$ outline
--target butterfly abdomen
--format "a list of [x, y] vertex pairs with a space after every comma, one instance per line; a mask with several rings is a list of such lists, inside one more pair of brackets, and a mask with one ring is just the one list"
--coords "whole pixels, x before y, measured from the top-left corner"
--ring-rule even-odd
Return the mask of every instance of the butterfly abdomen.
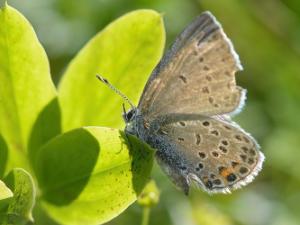
[[177, 151], [178, 146], [170, 140], [167, 136], [159, 135], [150, 136], [147, 142], [151, 147], [157, 150], [155, 156], [158, 163], [166, 174], [168, 175], [176, 186], [183, 190], [186, 195], [189, 191], [189, 185], [187, 177], [188, 173], [188, 168], [187, 163], [182, 156], [179, 151]]

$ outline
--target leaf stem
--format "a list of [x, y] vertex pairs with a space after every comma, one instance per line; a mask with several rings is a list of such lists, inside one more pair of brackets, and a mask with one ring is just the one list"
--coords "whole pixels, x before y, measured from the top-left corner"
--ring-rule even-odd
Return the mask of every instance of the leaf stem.
[[147, 225], [149, 224], [150, 212], [151, 208], [146, 206], [144, 207], [143, 208], [143, 214], [142, 221], [141, 225]]

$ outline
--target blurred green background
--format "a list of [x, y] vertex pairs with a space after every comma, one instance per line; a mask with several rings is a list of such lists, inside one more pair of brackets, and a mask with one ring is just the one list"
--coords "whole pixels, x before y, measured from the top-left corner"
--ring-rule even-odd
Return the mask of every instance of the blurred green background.
[[[163, 14], [167, 33], [167, 47], [187, 24], [196, 16], [205, 10], [210, 10], [222, 24], [227, 34], [232, 40], [244, 66], [244, 71], [237, 75], [238, 84], [248, 90], [248, 100], [243, 112], [234, 118], [238, 122], [258, 140], [266, 156], [266, 160], [262, 171], [254, 182], [230, 195], [209, 195], [193, 188], [189, 197], [178, 191], [156, 165], [153, 171], [153, 176], [161, 192], [160, 202], [151, 212], [150, 224], [198, 225], [225, 224], [266, 225], [264, 224], [287, 225], [300, 224], [300, 85], [300, 0], [294, 0], [153, 0], [32, 0], [20, 1], [10, 0], [10, 4], [22, 12], [32, 24], [50, 59], [53, 80], [57, 83], [70, 60], [87, 41], [107, 24], [111, 21], [125, 13], [136, 9], [147, 8], [154, 9]], [[134, 204], [118, 217], [107, 224], [113, 225], [130, 224], [139, 224], [142, 216], [142, 210], [139, 205]], [[116, 106], [116, 110], [120, 110], [120, 106]]]

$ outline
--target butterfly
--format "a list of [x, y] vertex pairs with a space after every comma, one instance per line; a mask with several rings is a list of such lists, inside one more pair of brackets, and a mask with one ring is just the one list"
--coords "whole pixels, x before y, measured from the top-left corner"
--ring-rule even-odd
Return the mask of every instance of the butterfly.
[[179, 35], [174, 43], [153, 71], [145, 87], [137, 108], [132, 104], [128, 98], [110, 84], [105, 78], [98, 76], [100, 80], [109, 86], [124, 98], [131, 105], [131, 109], [123, 114], [126, 125], [125, 132], [134, 135], [156, 149], [156, 160], [163, 170], [170, 178], [185, 194], [189, 193], [192, 182], [209, 193], [227, 193], [251, 182], [261, 169], [265, 158], [254, 138], [230, 118], [241, 110], [245, 100], [246, 90], [236, 85], [235, 72], [243, 70], [238, 56], [220, 24], [210, 12], [204, 12], [199, 16]]

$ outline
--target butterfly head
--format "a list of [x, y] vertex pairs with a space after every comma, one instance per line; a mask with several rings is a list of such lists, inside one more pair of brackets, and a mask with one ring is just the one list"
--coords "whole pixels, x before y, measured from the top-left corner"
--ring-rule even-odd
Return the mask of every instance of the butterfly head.
[[135, 119], [137, 113], [137, 109], [135, 108], [131, 108], [127, 113], [124, 107], [124, 104], [123, 106], [123, 112], [122, 116], [126, 124], [130, 123], [131, 122]]
[[122, 115], [124, 120], [126, 124], [126, 129], [125, 127], [126, 132], [131, 133], [129, 134], [137, 135], [137, 117], [139, 113], [138, 114], [138, 109], [134, 107], [135, 108], [132, 108], [128, 111], [126, 112], [123, 104], [123, 115]]

